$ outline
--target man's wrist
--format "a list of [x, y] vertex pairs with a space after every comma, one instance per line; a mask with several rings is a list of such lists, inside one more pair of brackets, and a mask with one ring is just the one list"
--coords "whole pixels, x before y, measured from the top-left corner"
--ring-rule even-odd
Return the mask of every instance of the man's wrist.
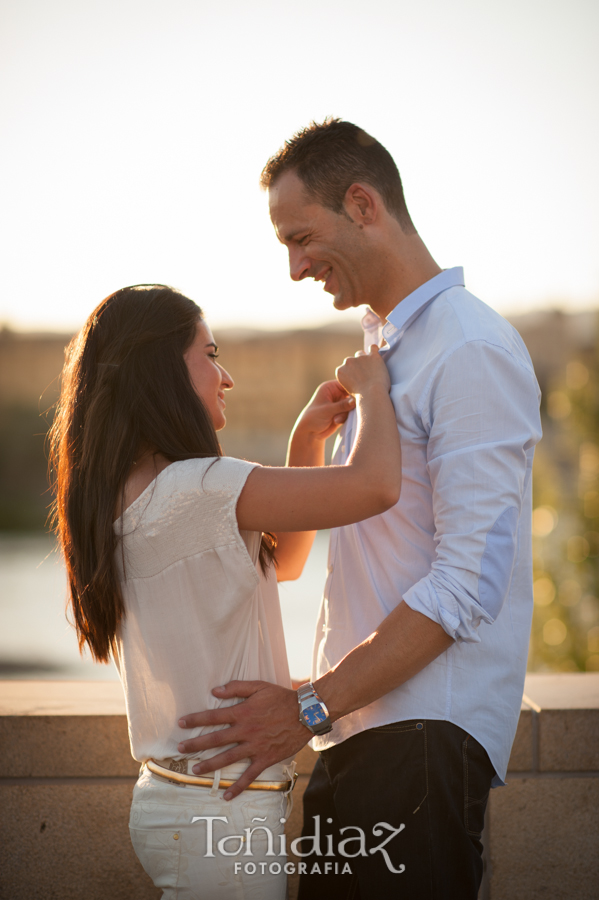
[[312, 683], [317, 694], [321, 697], [327, 708], [330, 719], [333, 723], [348, 713], [339, 708], [334, 687], [334, 670], [330, 670], [318, 679], [313, 681]]
[[299, 717], [299, 721], [314, 735], [323, 735], [330, 732], [333, 726], [326, 705], [310, 681], [299, 687], [297, 691]]

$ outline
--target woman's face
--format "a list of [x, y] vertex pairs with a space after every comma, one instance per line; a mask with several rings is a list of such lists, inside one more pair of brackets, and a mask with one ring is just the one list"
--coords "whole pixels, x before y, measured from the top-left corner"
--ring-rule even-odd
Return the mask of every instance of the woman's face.
[[224, 412], [225, 406], [224, 392], [231, 389], [234, 385], [233, 379], [217, 361], [218, 349], [209, 327], [204, 320], [200, 320], [197, 327], [196, 335], [193, 342], [184, 355], [184, 360], [187, 366], [193, 387], [203, 402], [211, 418], [216, 431], [222, 430], [226, 423]]

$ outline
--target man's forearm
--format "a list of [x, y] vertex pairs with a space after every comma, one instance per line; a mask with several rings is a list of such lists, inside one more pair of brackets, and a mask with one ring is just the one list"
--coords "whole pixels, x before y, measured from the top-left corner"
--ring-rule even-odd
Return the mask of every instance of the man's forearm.
[[[309, 730], [299, 722], [297, 699], [294, 691], [264, 682], [233, 682], [213, 690], [213, 694], [223, 700], [239, 697], [245, 698], [245, 702], [185, 716], [179, 723], [180, 727], [229, 726], [182, 742], [179, 746], [180, 753], [191, 754], [233, 743], [237, 745], [197, 764], [192, 771], [199, 775], [249, 758], [252, 762], [234, 786], [227, 790], [225, 800], [236, 796], [267, 767], [296, 753], [311, 737]], [[423, 615], [412, 610], [403, 601], [369, 638], [350, 652], [336, 667], [315, 682], [316, 689], [327, 705], [333, 721], [372, 702], [407, 680], [431, 662], [453, 642], [441, 627]]]
[[326, 704], [333, 721], [369, 704], [413, 677], [455, 642], [440, 625], [418, 612], [413, 611], [403, 600], [399, 605], [366, 640], [352, 650], [331, 670], [314, 682], [316, 690]]

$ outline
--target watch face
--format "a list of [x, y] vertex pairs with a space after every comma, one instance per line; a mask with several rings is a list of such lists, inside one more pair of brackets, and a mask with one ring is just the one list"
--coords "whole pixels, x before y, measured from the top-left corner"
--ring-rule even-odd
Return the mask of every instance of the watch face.
[[308, 707], [303, 710], [303, 715], [308, 726], [314, 727], [325, 721], [327, 717], [320, 704], [316, 703]]

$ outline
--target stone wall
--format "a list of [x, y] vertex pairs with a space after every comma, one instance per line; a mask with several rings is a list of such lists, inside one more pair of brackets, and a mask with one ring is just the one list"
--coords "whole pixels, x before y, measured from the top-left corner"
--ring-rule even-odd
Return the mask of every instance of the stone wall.
[[[142, 870], [131, 847], [127, 828], [130, 799], [138, 767], [130, 757], [122, 692], [118, 682], [30, 682], [0, 681], [0, 900], [158, 900], [159, 894]], [[528, 675], [519, 727], [510, 762], [507, 787], [492, 792], [484, 838], [487, 860], [482, 900], [593, 900], [599, 881], [599, 674], [545, 675]], [[298, 836], [301, 824], [301, 799], [316, 755], [306, 747], [299, 756], [294, 810], [288, 824], [289, 841]], [[297, 878], [291, 877], [290, 900], [296, 896]]]
[[491, 792], [486, 841], [489, 851], [489, 900], [591, 900], [598, 895], [599, 877], [599, 674], [528, 674], [519, 725], [510, 760], [506, 787]]

